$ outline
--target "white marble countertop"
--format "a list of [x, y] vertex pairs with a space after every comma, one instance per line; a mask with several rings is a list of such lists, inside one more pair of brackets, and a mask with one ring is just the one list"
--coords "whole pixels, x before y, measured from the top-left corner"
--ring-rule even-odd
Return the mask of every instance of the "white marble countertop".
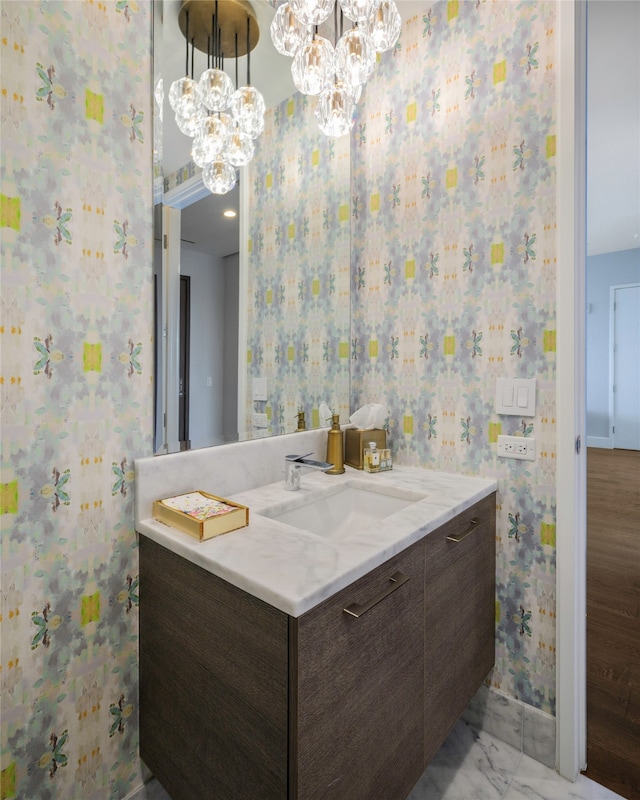
[[[136, 527], [139, 532], [184, 558], [290, 615], [297, 617], [400, 552], [495, 490], [497, 485], [495, 480], [394, 465], [393, 470], [372, 475], [347, 467], [345, 474], [337, 476], [303, 470], [301, 490], [294, 492], [286, 491], [283, 480], [226, 497], [250, 507], [250, 523], [247, 527], [201, 542], [153, 518], [139, 519]], [[354, 528], [354, 532], [335, 540], [296, 528], [264, 516], [260, 512], [277, 505], [282, 510], [336, 492], [345, 483], [402, 492], [414, 493], [424, 498], [376, 523]]]

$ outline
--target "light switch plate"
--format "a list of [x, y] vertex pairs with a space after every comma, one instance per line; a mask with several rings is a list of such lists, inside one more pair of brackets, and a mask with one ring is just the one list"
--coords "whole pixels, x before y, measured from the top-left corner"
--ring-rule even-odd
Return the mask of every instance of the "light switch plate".
[[523, 417], [535, 416], [536, 394], [536, 379], [526, 379], [498, 378], [496, 386], [496, 413], [504, 415], [515, 415]]
[[252, 399], [255, 401], [267, 401], [267, 377], [257, 377], [252, 379]]

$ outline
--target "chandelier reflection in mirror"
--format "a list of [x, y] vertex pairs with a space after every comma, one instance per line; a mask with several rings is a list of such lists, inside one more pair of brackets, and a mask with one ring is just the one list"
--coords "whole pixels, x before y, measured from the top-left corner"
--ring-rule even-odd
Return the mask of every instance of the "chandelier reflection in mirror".
[[[272, 42], [280, 53], [294, 58], [291, 69], [295, 86], [301, 93], [318, 97], [315, 114], [320, 129], [328, 136], [338, 137], [348, 133], [354, 125], [356, 107], [364, 85], [375, 68], [376, 54], [393, 48], [400, 34], [401, 19], [394, 0], [289, 0], [278, 7], [270, 28]], [[344, 31], [344, 17], [351, 21], [353, 26]], [[318, 35], [320, 27], [327, 32], [327, 36]], [[328, 23], [333, 11], [333, 29]]]
[[[191, 158], [202, 170], [203, 183], [212, 193], [222, 195], [233, 189], [236, 183], [236, 168], [249, 164], [254, 154], [254, 140], [258, 138], [264, 129], [265, 104], [261, 94], [250, 82], [250, 54], [259, 40], [259, 29], [255, 15], [249, 3], [241, 0], [184, 0], [179, 13], [179, 26], [186, 39], [186, 74], [171, 85], [169, 99], [180, 132], [192, 138]], [[238, 57], [247, 54], [247, 84], [234, 90], [233, 82], [224, 69], [224, 57], [234, 56], [236, 60], [236, 88], [238, 84]], [[197, 81], [193, 78], [194, 49], [207, 53], [207, 68]], [[191, 47], [191, 74], [189, 74], [189, 47]]]

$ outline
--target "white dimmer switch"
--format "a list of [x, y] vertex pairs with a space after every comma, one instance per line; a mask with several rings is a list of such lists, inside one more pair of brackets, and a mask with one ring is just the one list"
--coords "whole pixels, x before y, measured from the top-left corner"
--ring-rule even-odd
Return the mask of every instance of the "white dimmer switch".
[[536, 379], [526, 379], [498, 378], [496, 389], [496, 413], [506, 415], [535, 416], [536, 392]]
[[252, 399], [255, 401], [267, 401], [267, 377], [258, 377], [253, 379], [252, 384]]

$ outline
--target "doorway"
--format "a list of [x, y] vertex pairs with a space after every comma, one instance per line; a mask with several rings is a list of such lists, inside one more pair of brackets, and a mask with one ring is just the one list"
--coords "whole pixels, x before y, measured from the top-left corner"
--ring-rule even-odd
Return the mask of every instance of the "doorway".
[[587, 92], [586, 137], [586, 255], [583, 268], [587, 283], [585, 344], [577, 343], [585, 356], [588, 374], [583, 390], [586, 400], [587, 435], [586, 484], [586, 776], [631, 800], [640, 800], [640, 545], [640, 293], [640, 203], [640, 106], [638, 102], [640, 66], [637, 44], [640, 27], [640, 4], [616, 1], [587, 0], [586, 70]]
[[190, 341], [191, 319], [191, 277], [187, 275], [180, 275], [180, 305], [179, 328], [179, 396], [178, 400], [179, 422], [179, 438], [181, 449], [190, 449], [189, 422], [190, 394]]

